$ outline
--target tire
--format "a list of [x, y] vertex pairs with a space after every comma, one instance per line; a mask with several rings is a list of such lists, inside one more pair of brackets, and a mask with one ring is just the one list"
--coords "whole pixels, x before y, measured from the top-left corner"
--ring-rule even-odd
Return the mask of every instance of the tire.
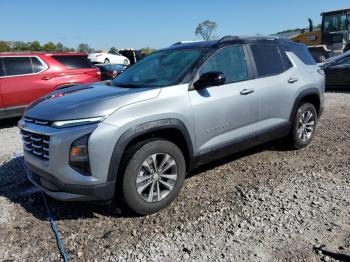
[[[158, 212], [170, 205], [172, 201], [176, 198], [183, 184], [186, 171], [186, 165], [184, 157], [180, 149], [173, 143], [165, 140], [157, 139], [141, 143], [130, 148], [126, 154], [130, 156], [127, 161], [122, 182], [122, 194], [125, 205], [134, 212], [140, 215], [146, 215]], [[154, 168], [153, 163], [156, 163], [157, 168]]]
[[104, 64], [109, 64], [110, 62], [108, 58], [107, 57], [104, 61]]
[[124, 66], [126, 66], [130, 63], [129, 62], [126, 58], [123, 63]]
[[289, 138], [290, 144], [291, 149], [301, 149], [307, 147], [311, 142], [313, 138], [316, 131], [317, 122], [318, 118], [317, 117], [317, 113], [315, 107], [310, 103], [305, 102], [301, 104], [298, 108], [293, 121], [291, 133]]

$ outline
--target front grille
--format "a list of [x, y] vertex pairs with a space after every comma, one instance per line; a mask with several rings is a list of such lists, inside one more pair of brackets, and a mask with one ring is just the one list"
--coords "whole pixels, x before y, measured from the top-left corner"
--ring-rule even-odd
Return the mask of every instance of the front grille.
[[22, 139], [24, 146], [24, 150], [43, 160], [49, 160], [49, 147], [50, 137], [47, 135], [39, 134], [31, 132], [25, 130], [21, 130]]

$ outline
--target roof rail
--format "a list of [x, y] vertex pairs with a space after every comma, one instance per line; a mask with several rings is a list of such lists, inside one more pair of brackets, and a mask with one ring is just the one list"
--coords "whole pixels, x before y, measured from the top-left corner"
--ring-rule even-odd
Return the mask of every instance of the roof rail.
[[193, 43], [202, 42], [205, 40], [192, 40], [190, 41], [179, 41], [171, 45], [172, 46], [181, 45], [179, 44]]
[[225, 36], [218, 40], [219, 43], [229, 41], [239, 40], [240, 38], [238, 36], [234, 36], [228, 35], [226, 36]]
[[234, 36], [227, 35], [218, 40], [219, 43], [231, 41], [244, 40], [276, 40], [280, 38], [277, 36], [272, 35], [268, 36]]
[[276, 40], [280, 38], [279, 36], [272, 35], [266, 36], [262, 36], [256, 35], [258, 36], [249, 36], [245, 37], [246, 39], [255, 40]]

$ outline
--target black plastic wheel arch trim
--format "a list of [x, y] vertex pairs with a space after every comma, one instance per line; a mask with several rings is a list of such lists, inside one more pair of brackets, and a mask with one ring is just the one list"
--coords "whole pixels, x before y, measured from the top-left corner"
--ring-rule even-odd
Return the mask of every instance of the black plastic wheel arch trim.
[[138, 137], [152, 132], [159, 131], [167, 129], [175, 129], [181, 132], [186, 141], [187, 149], [189, 155], [188, 160], [189, 165], [188, 169], [192, 169], [195, 164], [193, 161], [194, 157], [194, 150], [191, 138], [186, 126], [183, 122], [177, 119], [172, 119], [168, 119], [158, 120], [141, 124], [127, 130], [119, 139], [114, 148], [109, 166], [107, 182], [115, 180], [117, 183], [118, 177], [118, 173], [123, 155], [126, 148], [129, 143], [134, 139]]

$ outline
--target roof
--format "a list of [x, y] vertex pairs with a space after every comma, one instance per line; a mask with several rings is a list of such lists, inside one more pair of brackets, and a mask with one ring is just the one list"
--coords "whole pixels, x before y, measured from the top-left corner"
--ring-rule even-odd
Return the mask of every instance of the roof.
[[186, 41], [178, 42], [168, 47], [161, 50], [187, 49], [198, 48], [216, 48], [224, 45], [231, 44], [251, 44], [255, 43], [266, 44], [271, 43], [272, 41], [286, 44], [287, 43], [295, 43], [287, 38], [276, 36], [225, 36], [218, 40], [202, 41]]
[[344, 8], [346, 9], [341, 9], [328, 11], [324, 12], [321, 13], [321, 16], [325, 14], [331, 13], [335, 13], [345, 11], [343, 12], [350, 11], [350, 8]]
[[53, 56], [53, 55], [57, 56], [78, 55], [82, 55], [86, 56], [88, 54], [83, 53], [67, 52], [57, 53], [59, 52], [2, 52], [4, 53], [0, 53], [0, 56], [33, 56], [38, 55]]

